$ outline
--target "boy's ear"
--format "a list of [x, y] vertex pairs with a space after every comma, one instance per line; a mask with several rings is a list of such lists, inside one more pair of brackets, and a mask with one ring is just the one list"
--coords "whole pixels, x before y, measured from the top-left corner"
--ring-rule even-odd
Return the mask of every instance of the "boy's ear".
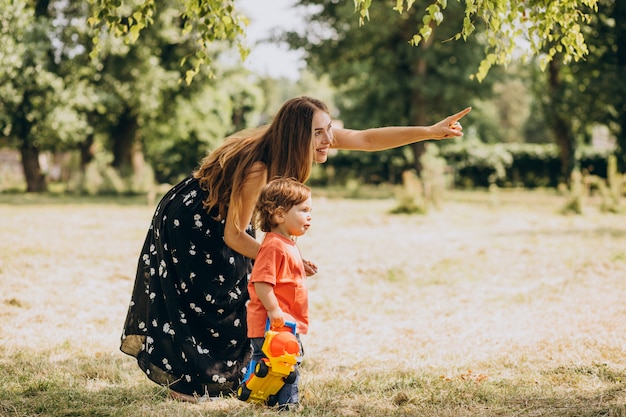
[[274, 215], [277, 223], [281, 224], [284, 220], [284, 218], [285, 210], [282, 208], [284, 207], [278, 207], [275, 212]]

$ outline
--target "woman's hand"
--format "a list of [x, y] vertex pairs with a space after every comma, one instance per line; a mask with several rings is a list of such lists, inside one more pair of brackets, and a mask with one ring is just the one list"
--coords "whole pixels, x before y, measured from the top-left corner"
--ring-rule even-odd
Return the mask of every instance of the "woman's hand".
[[305, 271], [307, 276], [311, 276], [317, 273], [317, 266], [316, 264], [312, 262], [307, 260], [303, 260]]
[[452, 115], [433, 125], [431, 127], [433, 134], [433, 138], [438, 139], [445, 138], [458, 137], [463, 136], [461, 123], [458, 121], [462, 118], [473, 109], [469, 107], [465, 109], [453, 115]]

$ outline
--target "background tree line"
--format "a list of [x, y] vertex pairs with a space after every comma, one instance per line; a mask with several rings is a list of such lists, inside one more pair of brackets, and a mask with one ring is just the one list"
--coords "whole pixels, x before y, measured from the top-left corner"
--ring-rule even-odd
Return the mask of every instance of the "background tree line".
[[[541, 72], [538, 59], [493, 68], [481, 83], [471, 78], [485, 57], [486, 37], [473, 36], [462, 42], [452, 40], [466, 22], [467, 14], [459, 2], [448, 3], [444, 24], [429, 23], [430, 36], [414, 47], [407, 41], [425, 18], [418, 13], [399, 13], [391, 7], [397, 2], [372, 2], [368, 9], [369, 22], [359, 27], [352, 1], [301, 0], [296, 3], [307, 11], [306, 26], [299, 32], [280, 34], [277, 38], [305, 51], [307, 68], [298, 82], [260, 78], [242, 68], [233, 39], [213, 40], [206, 51], [212, 64], [209, 69], [195, 65], [192, 84], [184, 82], [190, 70], [180, 65], [196, 55], [198, 32], [179, 30], [186, 23], [177, 1], [167, 0], [151, 10], [150, 20], [133, 43], [104, 32], [96, 32], [87, 23], [96, 11], [91, 3], [60, 0], [0, 1], [3, 12], [0, 23], [0, 146], [19, 150], [28, 192], [45, 192], [50, 180], [39, 164], [41, 152], [69, 155], [62, 163], [71, 173], [59, 178], [69, 191], [84, 192], [93, 187], [94, 176], [114, 190], [125, 192], [143, 191], [153, 181], [170, 183], [189, 173], [206, 153], [233, 131], [267, 122], [285, 99], [298, 94], [312, 94], [332, 104], [334, 113], [347, 127], [356, 128], [403, 124], [429, 124], [466, 105], [475, 106], [464, 125], [467, 133], [461, 145], [457, 141], [439, 142], [437, 154], [468, 176], [467, 160], [480, 161], [496, 172], [512, 158], [520, 160], [522, 152], [496, 149], [501, 144], [555, 144], [538, 158], [551, 168], [537, 184], [554, 185], [554, 170], [559, 182], [567, 182], [573, 170], [579, 168], [594, 125], [604, 125], [617, 140], [616, 154], [621, 171], [626, 167], [626, 85], [621, 74], [626, 73], [626, 5], [619, 1], [599, 0], [597, 11], [589, 9], [590, 21], [582, 26], [589, 52], [585, 59], [564, 64], [555, 45], [545, 44], [546, 51], [554, 49], [558, 56]], [[425, 143], [375, 154], [342, 152], [324, 165], [316, 178], [320, 184], [343, 182], [349, 177], [368, 182], [399, 182], [403, 171], [410, 168], [421, 174], [426, 147]], [[479, 19], [474, 22], [476, 34], [489, 27]], [[485, 151], [488, 158], [459, 158]], [[423, 10], [430, 2], [416, 1], [414, 9]], [[98, 55], [92, 54], [94, 35], [98, 40]], [[131, 6], [119, 13], [134, 17]], [[95, 192], [108, 188], [100, 185]]]

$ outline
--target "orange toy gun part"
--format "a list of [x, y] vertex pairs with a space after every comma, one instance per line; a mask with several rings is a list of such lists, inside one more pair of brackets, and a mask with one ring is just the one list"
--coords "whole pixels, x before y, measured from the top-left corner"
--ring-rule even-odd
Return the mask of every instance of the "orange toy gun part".
[[269, 351], [272, 357], [279, 357], [287, 354], [296, 356], [299, 352], [299, 345], [297, 340], [293, 334], [283, 331], [281, 331], [272, 338], [269, 345]]

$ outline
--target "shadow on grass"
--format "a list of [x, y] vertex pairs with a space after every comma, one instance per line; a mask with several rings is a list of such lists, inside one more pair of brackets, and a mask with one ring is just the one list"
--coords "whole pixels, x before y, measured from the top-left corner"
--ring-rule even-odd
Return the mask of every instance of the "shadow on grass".
[[[302, 370], [309, 374], [304, 383], [301, 416], [495, 416], [626, 417], [626, 369], [613, 369], [604, 364], [587, 366], [560, 367], [541, 371], [539, 379], [522, 373], [511, 379], [495, 379], [469, 371], [452, 377], [443, 377], [430, 372], [393, 370], [385, 371], [352, 370], [350, 376], [339, 370], [330, 377], [317, 376], [310, 364]], [[219, 405], [178, 403], [167, 399], [166, 390], [149, 382], [137, 368], [133, 360], [117, 354], [74, 355], [64, 346], [61, 351], [37, 353], [25, 350], [9, 354], [0, 348], [0, 416], [263, 416], [284, 414], [264, 407], [245, 404], [233, 398], [224, 399]]]

